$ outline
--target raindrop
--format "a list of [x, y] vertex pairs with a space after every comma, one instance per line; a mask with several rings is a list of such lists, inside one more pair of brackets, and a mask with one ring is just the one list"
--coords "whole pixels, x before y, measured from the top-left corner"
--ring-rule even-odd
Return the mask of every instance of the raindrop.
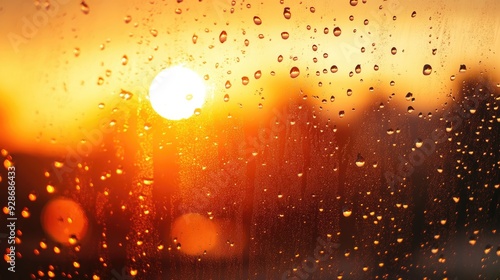
[[332, 95], [330, 98], [330, 102], [334, 102], [335, 101], [335, 97]]
[[243, 76], [242, 79], [242, 83], [243, 85], [247, 85], [249, 82], [249, 78], [245, 76]]
[[378, 65], [374, 65], [374, 70], [377, 71], [379, 70], [379, 66]]
[[465, 64], [461, 64], [459, 70], [459, 72], [466, 72], [467, 69]]
[[226, 94], [224, 96], [224, 102], [228, 102], [229, 100], [229, 96], [230, 95]]
[[126, 66], [128, 62], [128, 58], [127, 55], [123, 55], [122, 59], [121, 60], [121, 64], [125, 66], [125, 64]]
[[451, 81], [453, 81], [457, 78], [456, 77], [455, 75], [451, 75], [450, 78]]
[[432, 49], [432, 54], [435, 55], [436, 55], [437, 51], [437, 49]]
[[282, 62], [283, 60], [283, 56], [281, 55], [279, 55], [277, 60], [279, 61], [277, 62]]
[[336, 73], [338, 71], [338, 67], [336, 65], [332, 65], [334, 66], [331, 66], [330, 70], [332, 73]]
[[254, 77], [255, 79], [259, 79], [262, 75], [261, 70], [259, 70], [254, 73]]
[[356, 166], [359, 167], [363, 167], [365, 164], [365, 159], [360, 155], [362, 154], [358, 153], [356, 161]]
[[131, 22], [132, 18], [130, 15], [126, 15], [124, 18], [124, 22], [127, 24]]
[[408, 106], [407, 111], [408, 113], [412, 113], [414, 110], [415, 109], [411, 106]]
[[227, 89], [231, 88], [231, 84], [229, 80], [227, 80], [225, 84], [225, 88]]
[[227, 34], [226, 31], [222, 31], [219, 36], [219, 41], [222, 43], [226, 42], [227, 38]]
[[361, 66], [358, 64], [355, 68], [355, 71], [358, 75], [361, 71]]
[[81, 11], [85, 14], [88, 14], [90, 10], [88, 5], [83, 1], [82, 1], [80, 5], [80, 7]]
[[317, 51], [318, 48], [317, 45], [313, 45], [312, 48], [313, 51]]
[[349, 89], [347, 91], [347, 96], [351, 96], [352, 95], [352, 91], [353, 90]]
[[299, 76], [300, 74], [300, 70], [296, 67], [295, 66], [291, 68], [290, 73], [291, 78], [295, 78]]
[[262, 21], [260, 17], [256, 16], [254, 16], [253, 20], [256, 25], [261, 25], [262, 23]]
[[283, 13], [283, 17], [284, 15], [285, 19], [289, 19], [291, 18], [291, 14], [290, 9], [289, 7], [285, 7]]
[[194, 45], [195, 43], [196, 45], [198, 37], [195, 33], [192, 37], [192, 41]]
[[181, 14], [182, 12], [183, 11], [179, 8], [178, 7], [175, 11], [176, 14]]
[[416, 148], [421, 148], [423, 144], [423, 141], [419, 138], [417, 139], [415, 144]]
[[244, 42], [245, 46], [248, 46], [249, 44], [249, 40], [247, 39], [246, 38]]
[[324, 34], [328, 34], [329, 32], [329, 28], [325, 27], [324, 30]]
[[157, 37], [158, 33], [159, 32], [155, 29], [151, 29], [150, 32], [150, 33], [153, 37]]
[[282, 32], [281, 35], [282, 39], [287, 40], [289, 37], [289, 33], [287, 32]]
[[413, 94], [410, 92], [409, 91], [405, 97], [406, 100], [408, 101], [412, 100]]
[[350, 5], [352, 6], [356, 6], [358, 4], [358, 0], [350, 0]]
[[333, 34], [338, 37], [339, 36], [341, 35], [341, 31], [340, 27], [335, 27], [333, 31]]
[[119, 95], [120, 97], [121, 98], [125, 100], [130, 100], [133, 96], [133, 94], [132, 93], [122, 89]]
[[392, 47], [391, 50], [391, 54], [395, 55], [397, 52], [397, 48], [396, 47]]
[[423, 68], [423, 74], [426, 75], [430, 75], [432, 72], [432, 68], [429, 64], [425, 64]]
[[342, 111], [339, 111], [339, 117], [342, 118], [343, 118], [345, 114], [344, 110], [340, 110]]
[[411, 16], [413, 19], [416, 15], [416, 11], [413, 11], [411, 15]]
[[368, 25], [369, 24], [369, 20], [367, 19], [364, 20], [364, 25]]
[[102, 85], [104, 83], [104, 79], [102, 77], [98, 77], [97, 84], [98, 85]]

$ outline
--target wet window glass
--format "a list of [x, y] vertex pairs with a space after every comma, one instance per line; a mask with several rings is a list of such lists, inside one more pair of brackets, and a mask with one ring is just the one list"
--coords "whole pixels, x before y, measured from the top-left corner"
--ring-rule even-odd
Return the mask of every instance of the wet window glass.
[[371, 0], [299, 1], [284, 0], [114, 1], [37, 0], [33, 1], [0, 1], [0, 142], [1, 158], [0, 279], [453, 279], [497, 279], [500, 274], [500, 114], [500, 2]]

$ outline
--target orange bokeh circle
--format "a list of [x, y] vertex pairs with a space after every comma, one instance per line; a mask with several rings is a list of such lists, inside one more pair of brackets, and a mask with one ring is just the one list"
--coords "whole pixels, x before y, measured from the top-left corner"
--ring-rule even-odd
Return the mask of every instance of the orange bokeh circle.
[[172, 238], [177, 240], [180, 245], [180, 251], [189, 255], [200, 255], [209, 250], [215, 248], [218, 242], [218, 234], [217, 225], [209, 219], [199, 214], [193, 213], [189, 213], [181, 216], [176, 219], [173, 224], [171, 234]]
[[88, 221], [87, 216], [81, 206], [76, 202], [67, 198], [55, 198], [47, 203], [43, 209], [41, 215], [41, 223], [44, 230], [53, 240], [66, 245], [72, 245], [76, 242], [83, 239], [87, 232], [88, 226]]

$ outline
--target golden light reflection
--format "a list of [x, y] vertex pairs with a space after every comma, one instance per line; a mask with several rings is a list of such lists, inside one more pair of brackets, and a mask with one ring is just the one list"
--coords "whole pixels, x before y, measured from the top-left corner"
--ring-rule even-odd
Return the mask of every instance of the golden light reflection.
[[217, 236], [219, 230], [214, 222], [207, 218], [206, 218], [199, 214], [193, 213], [189, 213], [181, 216], [176, 219], [173, 224], [171, 234], [172, 239], [175, 240], [177, 248], [183, 253], [190, 255], [196, 256], [202, 255], [204, 252], [209, 251], [215, 247], [219, 241]]
[[79, 204], [72, 200], [67, 198], [57, 198], [48, 202], [43, 209], [41, 215], [41, 223], [44, 230], [53, 240], [62, 244], [69, 245], [73, 242], [69, 241], [73, 239], [81, 241], [86, 235], [88, 227], [88, 221], [85, 213]]

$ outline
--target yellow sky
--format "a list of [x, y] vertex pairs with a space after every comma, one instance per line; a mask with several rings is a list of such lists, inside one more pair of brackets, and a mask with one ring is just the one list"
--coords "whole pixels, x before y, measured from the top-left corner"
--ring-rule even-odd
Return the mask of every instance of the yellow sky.
[[[403, 113], [407, 105], [403, 96], [410, 90], [417, 99], [412, 105], [417, 111], [427, 112], [437, 108], [446, 101], [445, 96], [454, 85], [450, 80], [450, 75], [457, 75], [456, 83], [460, 83], [459, 64], [466, 64], [469, 72], [487, 71], [496, 83], [500, 82], [500, 75], [495, 68], [499, 61], [500, 39], [500, 3], [495, 0], [473, 3], [469, 1], [427, 1], [423, 3], [396, 1], [369, 1], [352, 8], [346, 0], [334, 5], [328, 1], [313, 1], [313, 7], [290, 1], [281, 4], [277, 1], [246, 1], [232, 6], [230, 1], [219, 0], [198, 2], [125, 1], [87, 1], [89, 12], [85, 13], [78, 1], [52, 0], [50, 9], [45, 10], [43, 0], [38, 8], [33, 2], [0, 1], [0, 35], [3, 39], [0, 45], [0, 72], [1, 146], [11, 150], [35, 153], [64, 153], [66, 147], [84, 138], [82, 131], [96, 129], [100, 120], [118, 118], [118, 126], [128, 113], [135, 112], [138, 102], [145, 102], [149, 83], [162, 68], [181, 63], [203, 76], [208, 74], [209, 99], [203, 110], [204, 114], [226, 114], [254, 116], [260, 102], [268, 110], [297, 96], [288, 90], [328, 99], [335, 94], [336, 102], [325, 106], [328, 111], [324, 116], [338, 119], [338, 111], [356, 108], [356, 114], [366, 107], [385, 100], [394, 91]], [[300, 69], [301, 75], [295, 79], [289, 78], [289, 70], [295, 66]], [[427, 77], [422, 74], [423, 64], [431, 64], [434, 72]], [[118, 95], [123, 90], [133, 93], [133, 98], [127, 101]], [[229, 36], [225, 43], [219, 42], [219, 34], [225, 30]], [[292, 17], [286, 20], [282, 14], [285, 7], [290, 7]], [[242, 76], [250, 77], [250, 83], [244, 87], [241, 83]], [[338, 38], [332, 34], [337, 25], [343, 32]], [[362, 72], [348, 77], [359, 63]], [[262, 19], [261, 26], [252, 22], [255, 15]], [[263, 77], [257, 81], [253, 76], [259, 69]], [[223, 103], [225, 93], [231, 96], [231, 102]], [[333, 64], [340, 70], [334, 74], [329, 71]], [[289, 32], [289, 39], [283, 40], [281, 32]], [[397, 55], [391, 55], [391, 47], [397, 47]], [[124, 54], [128, 57], [126, 65], [121, 64]], [[231, 89], [224, 88], [226, 81], [231, 81]], [[353, 90], [353, 96], [345, 95], [348, 88]], [[396, 81], [396, 86], [389, 87], [390, 80]], [[131, 16], [131, 21], [126, 24], [125, 16]], [[278, 62], [278, 55], [283, 55], [283, 62]], [[99, 77], [103, 78], [102, 86], [98, 84]], [[374, 86], [373, 94], [367, 90]], [[106, 104], [102, 110], [98, 103]], [[198, 38], [194, 45], [193, 34]]]

